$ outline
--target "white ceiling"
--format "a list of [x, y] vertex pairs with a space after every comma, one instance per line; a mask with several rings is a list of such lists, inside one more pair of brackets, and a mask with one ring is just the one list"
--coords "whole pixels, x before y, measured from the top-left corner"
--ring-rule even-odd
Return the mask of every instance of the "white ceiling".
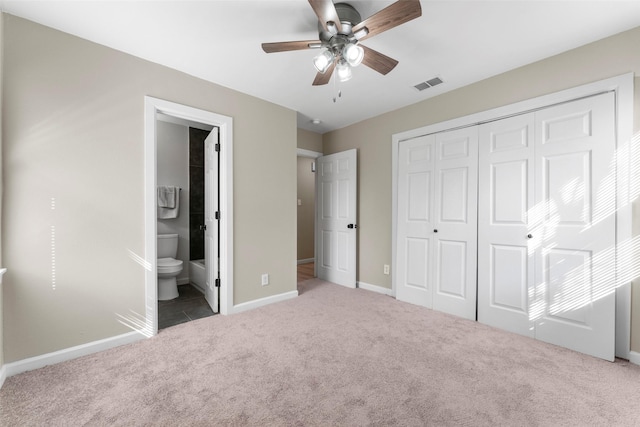
[[[298, 111], [298, 127], [323, 133], [405, 106], [640, 25], [640, 1], [601, 0], [597, 1], [571, 0], [510, 0], [494, 1], [422, 0], [422, 17], [366, 40], [363, 44], [399, 61], [399, 65], [387, 75], [383, 76], [364, 66], [356, 68], [352, 79], [335, 87], [333, 78], [327, 86], [315, 87], [311, 85], [316, 73], [311, 61], [318, 51], [312, 50], [265, 54], [261, 48], [261, 42], [269, 42], [317, 39], [317, 19], [307, 0], [281, 0], [121, 1], [0, 0], [0, 8], [4, 11], [181, 71]], [[393, 2], [386, 0], [345, 0], [358, 10], [364, 20]], [[444, 84], [419, 92], [412, 86], [436, 76], [444, 80]], [[338, 88], [343, 96], [333, 103]], [[315, 118], [323, 122], [318, 126], [309, 121]]]

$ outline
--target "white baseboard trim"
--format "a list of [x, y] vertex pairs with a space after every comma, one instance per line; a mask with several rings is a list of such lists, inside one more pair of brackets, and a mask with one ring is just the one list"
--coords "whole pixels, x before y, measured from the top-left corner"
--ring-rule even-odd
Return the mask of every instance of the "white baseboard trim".
[[8, 377], [18, 374], [50, 365], [73, 359], [123, 345], [132, 343], [147, 338], [138, 332], [130, 332], [128, 333], [92, 342], [45, 354], [5, 364], [2, 369], [6, 371], [5, 374]]
[[239, 304], [233, 306], [232, 314], [240, 313], [246, 311], [255, 309], [264, 306], [275, 303], [280, 302], [294, 298], [298, 296], [298, 291], [296, 290], [259, 299]]
[[1, 389], [7, 377], [5, 365], [3, 364], [0, 368], [0, 389]]
[[315, 258], [309, 258], [305, 259], [297, 260], [297, 265], [304, 264], [315, 262]]
[[639, 365], [640, 365], [640, 354], [639, 352], [631, 351], [629, 353], [629, 361], [634, 364]]
[[357, 282], [357, 284], [358, 288], [359, 288], [374, 292], [379, 293], [390, 296], [394, 296], [393, 290], [388, 288], [363, 282]]

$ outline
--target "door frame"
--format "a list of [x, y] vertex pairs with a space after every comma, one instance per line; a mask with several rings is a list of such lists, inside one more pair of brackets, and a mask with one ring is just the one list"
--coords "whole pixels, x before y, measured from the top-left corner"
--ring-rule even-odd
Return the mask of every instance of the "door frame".
[[615, 126], [617, 139], [616, 143], [617, 161], [616, 247], [620, 253], [617, 257], [618, 286], [616, 290], [616, 356], [627, 359], [630, 357], [631, 308], [631, 281], [633, 277], [633, 268], [631, 256], [624, 256], [633, 247], [632, 222], [632, 186], [640, 176], [631, 166], [634, 153], [631, 146], [633, 137], [634, 83], [633, 72], [622, 75], [500, 107], [407, 131], [398, 133], [392, 135], [392, 269], [392, 290], [396, 292], [396, 274], [398, 270], [395, 248], [397, 237], [398, 179], [398, 155], [400, 142], [431, 134], [463, 127], [473, 126], [500, 119], [605, 92], [612, 91], [616, 93], [616, 121]]
[[158, 333], [157, 282], [157, 220], [156, 197], [157, 175], [157, 135], [156, 116], [159, 112], [165, 115], [218, 127], [220, 134], [220, 209], [221, 214], [220, 225], [220, 313], [224, 315], [233, 313], [233, 151], [233, 118], [208, 111], [156, 98], [145, 96], [144, 101], [144, 239], [144, 258], [140, 260], [145, 270], [145, 319], [144, 332], [148, 337]]

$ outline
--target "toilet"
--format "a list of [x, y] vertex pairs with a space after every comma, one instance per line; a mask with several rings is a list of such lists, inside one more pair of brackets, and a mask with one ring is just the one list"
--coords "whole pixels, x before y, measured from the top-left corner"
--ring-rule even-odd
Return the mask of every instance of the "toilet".
[[176, 259], [177, 255], [178, 241], [178, 234], [159, 234], [157, 237], [157, 262], [158, 284], [158, 300], [169, 300], [179, 297], [176, 277], [183, 271], [183, 261]]

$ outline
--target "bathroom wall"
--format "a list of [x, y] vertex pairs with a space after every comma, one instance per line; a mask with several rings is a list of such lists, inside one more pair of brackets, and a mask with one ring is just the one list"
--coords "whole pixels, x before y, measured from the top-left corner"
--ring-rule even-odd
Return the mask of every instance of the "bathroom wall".
[[181, 188], [180, 195], [179, 213], [176, 219], [158, 219], [157, 234], [170, 234], [177, 233], [179, 237], [177, 259], [183, 260], [183, 270], [177, 278], [178, 284], [184, 284], [189, 282], [189, 238], [189, 195], [190, 191], [189, 184], [189, 128], [183, 125], [165, 122], [158, 119], [157, 124], [157, 184], [177, 186]]
[[189, 134], [189, 233], [190, 239], [189, 243], [190, 247], [189, 256], [190, 260], [205, 259], [204, 231], [199, 228], [205, 224], [205, 184], [204, 163], [205, 147], [204, 142], [210, 131], [203, 130], [189, 127]]

